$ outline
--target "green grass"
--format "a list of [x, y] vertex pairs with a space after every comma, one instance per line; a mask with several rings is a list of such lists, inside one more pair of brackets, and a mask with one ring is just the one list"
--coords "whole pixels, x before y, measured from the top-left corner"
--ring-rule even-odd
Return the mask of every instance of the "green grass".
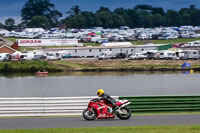
[[29, 47], [18, 47], [18, 51], [19, 51], [23, 52], [37, 50], [35, 48]]
[[[107, 65], [98, 66], [95, 64], [89, 63], [81, 64], [73, 62], [61, 61], [56, 61], [54, 62], [58, 65], [62, 65], [64, 67], [73, 68], [73, 70], [81, 70], [86, 69], [90, 70], [95, 69], [93, 70], [98, 69], [103, 69], [107, 70], [118, 69], [128, 69], [135, 68], [148, 69], [152, 68], [151, 69], [155, 68], [158, 69], [181, 69], [181, 66], [179, 65], [160, 64], [128, 64], [127, 66], [126, 62], [122, 63], [119, 62], [119, 64], [114, 66], [105, 66]], [[199, 68], [199, 65], [194, 65], [190, 68], [192, 69]], [[129, 62], [128, 60], [127, 62]]]
[[80, 64], [68, 62], [60, 60], [55, 62], [60, 65], [67, 66], [77, 69], [84, 69], [85, 67], [85, 66]]
[[83, 43], [83, 46], [100, 46], [102, 44], [98, 43]]
[[132, 44], [135, 45], [133, 44], [138, 45], [143, 45], [147, 43], [161, 44], [172, 43], [184, 43], [193, 41], [200, 40], [200, 38], [177, 38], [179, 39], [175, 39], [163, 40], [143, 40], [131, 41]]
[[156, 44], [159, 44], [162, 43], [160, 44], [165, 43], [184, 43], [193, 41], [200, 40], [200, 38], [178, 38], [180, 39], [176, 39], [162, 40], [151, 40], [152, 42]]
[[7, 39], [13, 42], [16, 42], [17, 39], [21, 39], [20, 38], [8, 37]]
[[43, 129], [23, 129], [5, 130], [0, 130], [0, 133], [199, 133], [200, 131], [200, 125], [177, 125], [173, 126], [143, 126], [125, 127], [103, 127], [85, 128], [61, 128]]
[[18, 61], [16, 62], [0, 62], [0, 72], [9, 73], [14, 73], [19, 72], [21, 73], [34, 72], [46, 70], [50, 72], [57, 72], [62, 71], [64, 70], [60, 67], [56, 66], [52, 64], [47, 61]]

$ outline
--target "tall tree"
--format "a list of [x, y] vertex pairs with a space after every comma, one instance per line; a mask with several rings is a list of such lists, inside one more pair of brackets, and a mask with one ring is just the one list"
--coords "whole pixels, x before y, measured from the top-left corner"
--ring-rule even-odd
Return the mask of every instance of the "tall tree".
[[81, 11], [78, 5], [73, 6], [70, 10], [70, 11], [65, 12], [71, 16], [74, 16], [80, 14], [81, 12]]
[[49, 20], [44, 16], [34, 16], [27, 25], [27, 26], [31, 28], [35, 28], [40, 27], [46, 29], [48, 26], [49, 21], [48, 23]]
[[95, 12], [98, 13], [104, 11], [110, 12], [109, 8], [101, 6], [102, 7], [98, 8], [100, 9]]
[[49, 19], [49, 22], [51, 26], [55, 25], [59, 18], [63, 16], [62, 15], [59, 11], [55, 10], [55, 8], [54, 4], [51, 3], [50, 0], [28, 0], [23, 7], [21, 11], [22, 20], [24, 24], [25, 24], [29, 23], [34, 16], [44, 16]]
[[161, 14], [157, 13], [153, 15], [153, 23], [154, 27], [158, 27], [163, 25], [164, 23], [164, 18]]
[[165, 17], [166, 21], [166, 26], [180, 26], [182, 22], [180, 13], [177, 12], [173, 10], [168, 10], [166, 14], [166, 19]]
[[4, 26], [1, 22], [0, 24], [0, 28], [1, 30]]
[[5, 25], [6, 29], [10, 31], [14, 29], [15, 23], [14, 19], [10, 18], [9, 17], [6, 21], [5, 19]]

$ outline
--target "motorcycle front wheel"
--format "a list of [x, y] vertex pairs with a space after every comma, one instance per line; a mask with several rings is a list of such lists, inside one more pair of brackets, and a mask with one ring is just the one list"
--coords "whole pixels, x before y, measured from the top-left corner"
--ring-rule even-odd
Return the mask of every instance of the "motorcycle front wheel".
[[87, 120], [95, 120], [96, 119], [97, 115], [95, 111], [90, 111], [89, 109], [85, 109], [83, 112], [83, 118]]
[[131, 112], [128, 108], [124, 107], [122, 108], [121, 108], [119, 113], [117, 113], [117, 117], [122, 120], [126, 120], [130, 118], [131, 116]]

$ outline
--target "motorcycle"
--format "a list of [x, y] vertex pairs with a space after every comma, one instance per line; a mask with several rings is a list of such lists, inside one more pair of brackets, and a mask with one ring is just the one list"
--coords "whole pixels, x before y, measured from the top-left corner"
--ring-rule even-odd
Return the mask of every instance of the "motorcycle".
[[86, 108], [83, 112], [83, 118], [87, 120], [95, 120], [96, 118], [98, 119], [102, 119], [115, 118], [116, 114], [118, 118], [122, 120], [126, 120], [130, 118], [131, 116], [131, 111], [125, 106], [131, 103], [127, 100], [120, 100], [115, 103], [119, 108], [115, 111], [113, 111], [112, 106], [111, 104], [106, 104], [105, 100], [101, 100], [98, 98], [94, 98], [96, 99], [92, 99], [89, 103], [87, 109]]

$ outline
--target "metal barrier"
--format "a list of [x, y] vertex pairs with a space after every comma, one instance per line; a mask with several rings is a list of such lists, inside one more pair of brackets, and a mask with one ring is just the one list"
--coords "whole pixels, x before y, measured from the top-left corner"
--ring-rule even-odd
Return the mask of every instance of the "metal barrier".
[[[97, 98], [94, 96], [90, 96], [92, 97], [41, 97], [19, 98], [0, 98], [0, 117], [21, 116], [54, 116], [75, 115], [82, 115], [82, 110], [86, 109], [88, 102], [93, 98]], [[142, 96], [126, 97], [122, 97], [114, 96], [115, 99], [127, 99], [132, 102], [129, 106], [127, 107], [131, 109], [132, 113], [151, 113], [174, 112], [200, 112], [200, 96]]]
[[141, 96], [119, 97], [119, 99], [126, 99], [130, 101], [131, 101], [131, 104], [127, 107], [131, 109], [132, 113], [153, 113], [172, 112], [200, 112], [200, 96], [194, 95], [192, 96]]
[[[85, 109], [86, 109], [88, 102], [93, 98], [97, 98], [94, 96], [90, 96], [92, 97], [39, 97], [11, 98], [0, 98], [0, 117], [20, 116], [55, 116], [74, 115], [82, 115], [82, 111]], [[116, 95], [114, 98], [118, 99], [118, 97]]]

